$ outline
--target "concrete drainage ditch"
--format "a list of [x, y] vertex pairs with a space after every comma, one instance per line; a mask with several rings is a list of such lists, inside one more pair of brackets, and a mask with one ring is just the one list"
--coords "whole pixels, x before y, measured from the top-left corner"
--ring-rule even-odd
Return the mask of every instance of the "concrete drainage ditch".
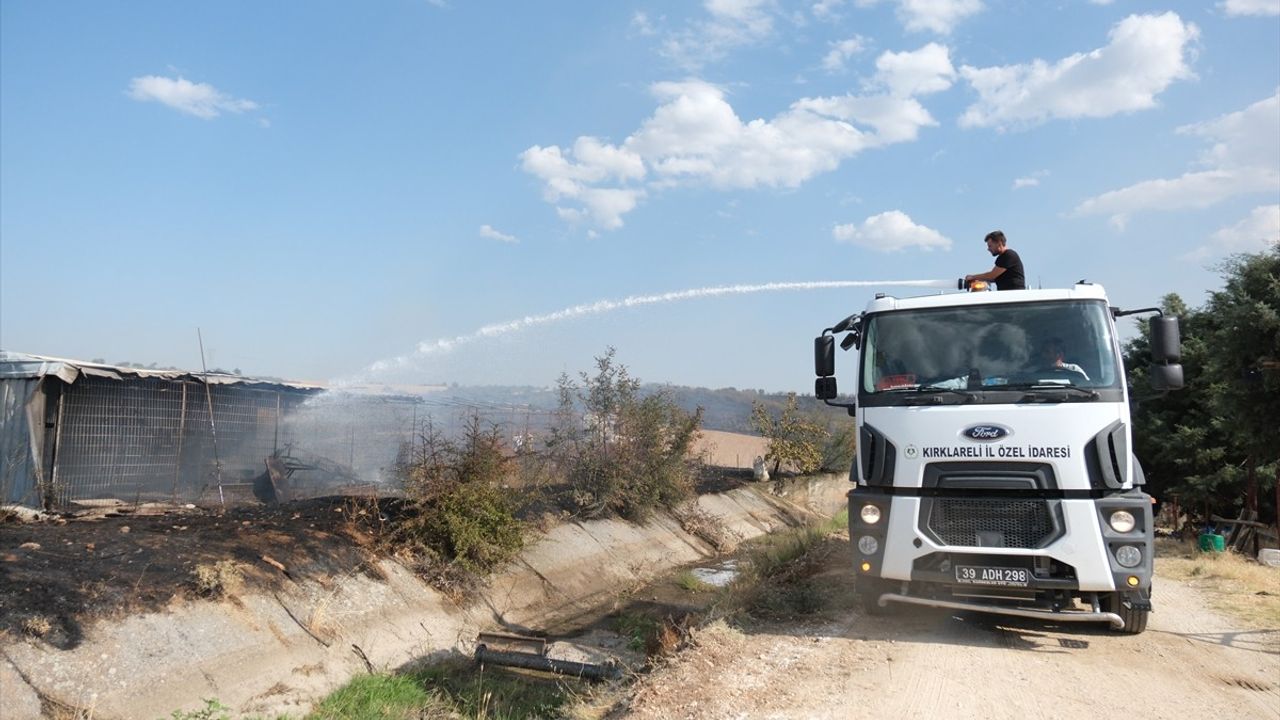
[[[642, 527], [617, 519], [558, 525], [531, 544], [513, 565], [493, 577], [475, 601], [459, 607], [391, 559], [378, 562], [378, 577], [355, 573], [334, 583], [301, 578], [286, 591], [267, 593], [248, 592], [223, 601], [183, 601], [166, 609], [99, 622], [86, 629], [82, 643], [63, 650], [34, 639], [9, 636], [0, 640], [0, 703], [6, 718], [34, 718], [53, 708], [89, 709], [95, 718], [148, 718], [201, 708], [201, 699], [215, 697], [241, 715], [302, 715], [319, 699], [361, 672], [389, 670], [471, 651], [478, 633], [488, 631], [528, 634], [529, 629], [587, 625], [581, 621], [610, 606], [622, 588], [637, 587], [673, 569], [718, 557], [717, 550], [667, 515], [659, 515]], [[843, 510], [847, 485], [845, 476], [825, 475], [745, 487], [698, 498], [698, 506], [738, 540], [750, 539]], [[707, 564], [698, 579], [711, 584], [729, 581], [734, 569], [728, 562]]]

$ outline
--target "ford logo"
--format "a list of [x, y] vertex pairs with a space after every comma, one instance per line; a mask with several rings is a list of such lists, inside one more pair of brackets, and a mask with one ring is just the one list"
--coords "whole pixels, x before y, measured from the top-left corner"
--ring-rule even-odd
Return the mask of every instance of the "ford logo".
[[974, 441], [987, 442], [999, 440], [1010, 435], [1012, 431], [1008, 428], [998, 425], [975, 425], [964, 429], [961, 433], [962, 436]]

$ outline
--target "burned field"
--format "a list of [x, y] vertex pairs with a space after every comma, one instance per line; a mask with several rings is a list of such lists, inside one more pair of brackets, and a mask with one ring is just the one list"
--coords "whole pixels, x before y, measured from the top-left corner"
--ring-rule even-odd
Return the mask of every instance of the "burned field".
[[[379, 578], [376, 559], [388, 555], [393, 527], [414, 510], [402, 497], [332, 496], [275, 505], [242, 505], [223, 511], [196, 507], [123, 504], [23, 523], [12, 517], [0, 521], [0, 633], [33, 635], [63, 650], [76, 647], [92, 621], [161, 609], [184, 600], [223, 596], [235, 603], [237, 585], [270, 592], [305, 578], [325, 585], [334, 579], [356, 574]], [[696, 484], [698, 493], [721, 492], [750, 483], [749, 471], [705, 466]], [[543, 521], [562, 512], [551, 493], [536, 493], [518, 513], [527, 521]]]
[[95, 620], [160, 609], [181, 600], [223, 594], [235, 603], [235, 583], [269, 591], [304, 577], [325, 584], [328, 579], [357, 573], [374, 574], [372, 521], [398, 512], [403, 502], [397, 499], [329, 497], [301, 501], [287, 505], [238, 507], [221, 514], [196, 508], [117, 507], [88, 516], [23, 523], [12, 521], [0, 523], [0, 632], [35, 635], [63, 650], [79, 646], [86, 628]]

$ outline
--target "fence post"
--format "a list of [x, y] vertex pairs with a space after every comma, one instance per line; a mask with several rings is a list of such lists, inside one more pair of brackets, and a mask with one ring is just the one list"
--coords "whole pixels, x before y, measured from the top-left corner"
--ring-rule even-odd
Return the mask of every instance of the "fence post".
[[173, 496], [173, 503], [177, 505], [177, 495], [181, 476], [182, 464], [182, 454], [185, 436], [185, 423], [187, 408], [187, 387], [188, 383], [185, 380], [180, 382], [182, 389], [181, 406], [178, 430], [177, 449], [175, 460], [174, 477], [172, 496]]
[[273, 456], [277, 454], [279, 449], [278, 444], [279, 432], [281, 420], [282, 406], [281, 392], [276, 390], [276, 413], [274, 426], [273, 449]]
[[49, 492], [50, 497], [44, 498], [45, 509], [52, 509], [57, 499], [58, 492], [58, 451], [61, 439], [63, 424], [63, 416], [65, 392], [65, 388], [60, 388], [57, 407], [57, 415], [55, 421], [55, 431], [50, 472]]

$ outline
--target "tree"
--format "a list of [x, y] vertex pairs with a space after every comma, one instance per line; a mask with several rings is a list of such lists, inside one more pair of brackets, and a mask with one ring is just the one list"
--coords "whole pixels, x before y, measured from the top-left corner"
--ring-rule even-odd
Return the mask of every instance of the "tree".
[[1212, 293], [1205, 308], [1191, 309], [1175, 294], [1164, 297], [1164, 311], [1181, 317], [1185, 389], [1160, 398], [1148, 390], [1147, 371], [1150, 350], [1145, 331], [1125, 347], [1134, 407], [1133, 413], [1135, 448], [1147, 471], [1150, 491], [1158, 497], [1174, 492], [1194, 508], [1208, 508], [1210, 513], [1233, 514], [1246, 503], [1256, 503], [1263, 517], [1274, 517], [1275, 508], [1256, 492], [1280, 481], [1280, 444], [1275, 441], [1280, 422], [1280, 248], [1264, 253], [1234, 256], [1222, 265], [1224, 288]]
[[1228, 437], [1233, 448], [1245, 457], [1247, 505], [1256, 510], [1258, 505], [1257, 471], [1268, 471], [1280, 484], [1280, 444], [1275, 441], [1280, 424], [1280, 245], [1265, 253], [1231, 256], [1221, 268], [1227, 281], [1223, 289], [1212, 293], [1206, 310], [1217, 324], [1214, 353], [1210, 356], [1208, 365], [1215, 378], [1214, 412], [1233, 430]]
[[631, 520], [643, 520], [658, 506], [674, 507], [692, 494], [697, 462], [689, 458], [691, 446], [702, 421], [702, 408], [690, 413], [682, 411], [666, 391], [657, 391], [641, 397], [639, 381], [630, 377], [626, 367], [615, 362], [615, 350], [610, 346], [604, 355], [596, 358], [596, 374], [580, 373], [580, 383], [563, 374], [558, 382], [559, 406], [547, 446], [555, 462], [568, 478], [571, 495], [570, 501], [575, 510], [589, 516], [616, 514]]
[[823, 462], [823, 446], [829, 435], [827, 429], [804, 417], [799, 411], [796, 393], [789, 393], [785, 407], [777, 418], [762, 404], [753, 402], [752, 419], [754, 428], [769, 441], [765, 460], [774, 462], [773, 473], [777, 474], [784, 463], [800, 474], [811, 473], [820, 468]]
[[1141, 333], [1126, 346], [1125, 364], [1128, 369], [1136, 454], [1143, 464], [1150, 493], [1159, 498], [1176, 493], [1185, 504], [1200, 507], [1224, 494], [1224, 489], [1233, 483], [1234, 463], [1239, 460], [1229, 454], [1226, 430], [1212, 412], [1214, 388], [1204, 367], [1213, 345], [1214, 328], [1206, 312], [1189, 309], [1179, 296], [1170, 293], [1162, 302], [1164, 313], [1180, 318], [1185, 388], [1166, 395], [1158, 395], [1149, 386], [1150, 347], [1147, 321], [1140, 321]]

